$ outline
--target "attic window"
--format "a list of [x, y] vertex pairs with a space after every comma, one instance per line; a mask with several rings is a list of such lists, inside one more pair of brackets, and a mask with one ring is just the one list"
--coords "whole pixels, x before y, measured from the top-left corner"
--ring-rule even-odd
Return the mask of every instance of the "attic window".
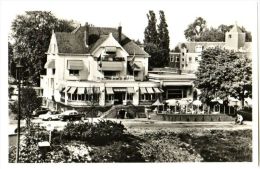
[[232, 38], [232, 36], [233, 35], [229, 34], [229, 38]]

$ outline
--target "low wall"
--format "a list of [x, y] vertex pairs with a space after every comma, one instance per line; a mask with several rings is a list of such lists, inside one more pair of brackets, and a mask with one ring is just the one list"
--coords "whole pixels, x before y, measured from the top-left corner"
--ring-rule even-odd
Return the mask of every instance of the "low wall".
[[183, 114], [179, 115], [165, 114], [157, 114], [157, 121], [158, 119], [158, 118], [165, 121], [216, 121], [214, 122], [221, 121], [232, 121], [235, 119], [232, 117], [224, 114], [210, 115], [193, 115]]

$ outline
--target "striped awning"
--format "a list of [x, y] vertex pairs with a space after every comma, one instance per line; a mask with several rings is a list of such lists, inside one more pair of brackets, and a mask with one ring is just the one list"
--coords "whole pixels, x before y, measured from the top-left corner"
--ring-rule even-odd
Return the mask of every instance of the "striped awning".
[[81, 60], [68, 60], [68, 69], [71, 70], [82, 70], [84, 67], [83, 61]]
[[153, 94], [154, 92], [152, 88], [150, 87], [148, 88], [146, 88], [146, 89], [149, 94]]
[[71, 87], [69, 91], [68, 92], [68, 93], [73, 94], [74, 94], [77, 88], [78, 87]]
[[127, 91], [126, 88], [113, 88], [114, 92], [126, 92]]
[[145, 94], [148, 93], [146, 89], [147, 88], [140, 88], [140, 92], [141, 94]]
[[100, 92], [100, 88], [98, 87], [94, 87], [93, 89], [94, 93], [99, 94]]
[[102, 64], [102, 70], [105, 71], [122, 71], [124, 67], [123, 68], [123, 63], [125, 62], [115, 62], [103, 61]]
[[86, 94], [90, 95], [93, 94], [93, 88], [91, 87], [87, 87], [86, 90]]
[[83, 87], [78, 87], [77, 94], [85, 94], [85, 88]]
[[135, 93], [134, 88], [130, 87], [127, 88], [127, 93]]
[[65, 91], [63, 92], [68, 92], [69, 91], [71, 87], [66, 87]]
[[44, 67], [45, 68], [50, 68], [54, 69], [55, 67], [55, 60], [54, 59], [50, 59], [52, 60], [47, 61]]
[[162, 93], [164, 91], [162, 91], [158, 88], [153, 88], [156, 94], [157, 93]]
[[60, 91], [62, 93], [66, 91], [65, 89], [67, 88], [63, 87]]
[[112, 88], [106, 88], [106, 94], [114, 94], [114, 93]]

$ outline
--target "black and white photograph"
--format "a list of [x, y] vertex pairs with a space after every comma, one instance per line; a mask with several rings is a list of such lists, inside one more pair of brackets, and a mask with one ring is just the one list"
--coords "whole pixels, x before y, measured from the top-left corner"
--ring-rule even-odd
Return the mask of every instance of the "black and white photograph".
[[94, 164], [102, 164], [102, 168], [112, 164], [139, 164], [143, 167], [151, 168], [155, 164], [161, 164], [166, 168], [189, 163], [189, 167], [205, 164], [209, 167], [217, 167], [216, 164], [229, 168], [259, 167], [259, 57], [259, 24], [259, 1], [155, 1], [111, 1], [90, 1], [30, 1], [0, 0], [1, 39], [1, 120], [0, 124], [1, 144], [1, 168], [18, 168], [25, 163], [33, 163], [34, 168], [48, 163], [58, 168], [63, 163], [75, 163], [92, 168]]

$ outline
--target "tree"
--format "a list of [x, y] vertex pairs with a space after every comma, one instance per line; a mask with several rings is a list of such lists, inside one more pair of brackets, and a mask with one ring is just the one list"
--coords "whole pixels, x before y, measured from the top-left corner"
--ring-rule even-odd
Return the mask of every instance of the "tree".
[[169, 61], [169, 53], [170, 51], [169, 46], [170, 40], [169, 35], [168, 26], [166, 22], [164, 11], [159, 11], [160, 18], [160, 22], [158, 26], [158, 47], [160, 51], [161, 51], [158, 59], [157, 60], [159, 67], [163, 67], [168, 65]]
[[[21, 88], [21, 103], [20, 101], [21, 109], [21, 118], [26, 120], [27, 127], [31, 126], [30, 125], [30, 119], [31, 121], [33, 111], [41, 106], [42, 100], [41, 98], [37, 97], [36, 91], [31, 87], [23, 87], [25, 88]], [[13, 113], [16, 114], [18, 113], [18, 101], [15, 101], [14, 103], [10, 105], [10, 108]]]
[[14, 47], [13, 46], [9, 41], [8, 44], [8, 71], [9, 77], [13, 77], [16, 78], [16, 67], [14, 55], [13, 50]]
[[[186, 38], [188, 41], [205, 42], [224, 42], [225, 40], [225, 33], [229, 31], [233, 28], [233, 25], [226, 25], [222, 24], [220, 25], [216, 28], [210, 27], [212, 28], [207, 28], [206, 26], [206, 22], [203, 18], [199, 17], [193, 22], [195, 23], [190, 24], [186, 30], [185, 29], [184, 34]], [[245, 40], [246, 42], [250, 42], [252, 41], [252, 37], [251, 32], [247, 31], [244, 27], [241, 27], [242, 33], [243, 31], [246, 35], [246, 39]]]
[[168, 26], [166, 22], [165, 16], [163, 11], [159, 11], [160, 17], [160, 22], [158, 25], [158, 31], [156, 28], [156, 22], [157, 22], [155, 13], [153, 11], [149, 11], [149, 14], [147, 14], [148, 21], [148, 25], [145, 29], [144, 35], [145, 37], [144, 41], [145, 47], [145, 51], [150, 54], [151, 58], [149, 60], [149, 69], [153, 68], [154, 67], [163, 67], [168, 65], [169, 61], [169, 50], [170, 52], [169, 45], [169, 37]]
[[209, 104], [211, 100], [218, 97], [222, 100], [227, 101], [228, 96], [234, 97], [239, 99], [243, 102], [245, 97], [251, 97], [252, 93], [252, 71], [251, 60], [247, 58], [244, 54], [240, 53], [236, 53], [232, 51], [224, 50], [217, 47], [215, 48], [211, 48], [207, 49], [202, 52], [202, 59], [199, 66], [198, 70], [196, 73], [197, 78], [195, 82], [196, 87], [202, 90], [201, 99], [203, 103]]
[[212, 27], [210, 29], [206, 28], [201, 34], [200, 38], [198, 39], [197, 40], [197, 41], [208, 42], [224, 42], [225, 40], [225, 33], [223, 33], [217, 29], [216, 29]]
[[145, 46], [144, 49], [151, 57], [149, 60], [149, 69], [152, 69], [153, 67], [157, 67], [157, 63], [156, 62], [158, 54], [158, 45], [157, 47], [158, 41], [158, 33], [156, 27], [156, 22], [157, 22], [155, 13], [153, 12], [155, 11], [150, 10], [148, 14], [147, 13], [148, 24], [146, 28], [145, 27], [144, 36], [144, 42]]
[[206, 26], [206, 20], [205, 20], [201, 17], [197, 17], [199, 18], [196, 18], [194, 22], [188, 25], [188, 27], [184, 32], [184, 34], [187, 40], [190, 41], [197, 41], [200, 37], [203, 31], [205, 30]]
[[50, 12], [42, 11], [28, 11], [22, 15], [18, 15], [12, 23], [12, 37], [14, 40], [14, 58], [22, 64], [26, 68], [25, 73], [25, 78], [39, 85], [40, 79], [41, 74], [45, 73], [44, 65], [47, 61], [45, 52], [47, 52], [50, 40], [52, 30], [67, 32], [71, 32], [74, 28], [72, 25], [73, 21], [59, 20]]
[[148, 23], [148, 24], [146, 28], [145, 29], [144, 34], [145, 40], [144, 38], [144, 43], [147, 44], [149, 43], [158, 44], [158, 35], [156, 27], [156, 23], [157, 21], [156, 16], [154, 12], [155, 11], [150, 10], [149, 13], [148, 15], [147, 13]]

